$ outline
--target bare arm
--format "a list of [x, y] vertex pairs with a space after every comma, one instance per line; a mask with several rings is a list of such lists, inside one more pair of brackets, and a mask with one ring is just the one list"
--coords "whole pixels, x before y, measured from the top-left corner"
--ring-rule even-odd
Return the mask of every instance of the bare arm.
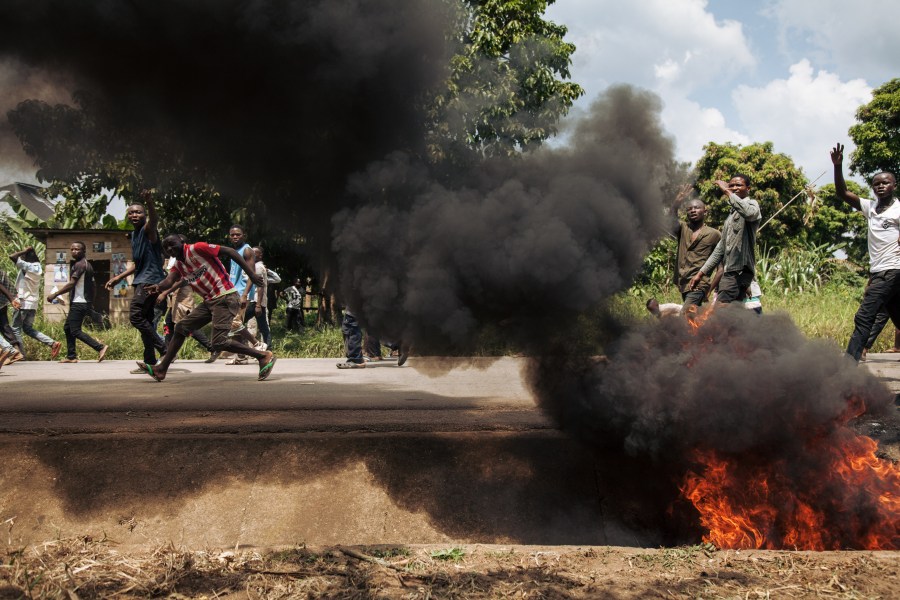
[[179, 272], [174, 269], [173, 268], [163, 280], [156, 284], [151, 284], [146, 286], [145, 289], [149, 294], [157, 294], [163, 291], [169, 291], [177, 282], [181, 281], [182, 278]]
[[15, 264], [19, 258], [34, 248], [30, 246], [22, 250], [9, 255], [9, 260]]
[[836, 195], [857, 210], [861, 210], [860, 198], [855, 194], [848, 190], [842, 171], [843, 154], [844, 146], [839, 143], [831, 150], [830, 156], [834, 167], [834, 178]]
[[147, 218], [144, 226], [144, 230], [148, 240], [152, 243], [156, 243], [159, 239], [158, 232], [158, 218], [151, 190], [142, 190], [141, 197], [145, 205], [147, 212]]
[[118, 283], [125, 278], [132, 274], [136, 271], [136, 266], [132, 265], [123, 272], [113, 277], [108, 280], [104, 287], [108, 290], [110, 290]]
[[248, 264], [248, 261], [235, 250], [233, 248], [226, 246], [219, 246], [219, 253], [228, 256], [231, 260], [235, 261], [240, 265], [242, 270], [246, 273], [250, 280], [252, 282], [258, 286], [262, 284], [262, 278], [255, 273], [255, 260], [251, 258], [252, 263]]

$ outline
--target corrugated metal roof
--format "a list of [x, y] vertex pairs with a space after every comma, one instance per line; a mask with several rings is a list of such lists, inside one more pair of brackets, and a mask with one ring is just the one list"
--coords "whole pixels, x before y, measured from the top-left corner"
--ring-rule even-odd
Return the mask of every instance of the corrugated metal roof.
[[43, 190], [39, 186], [18, 182], [0, 187], [0, 203], [4, 203], [5, 194], [1, 192], [7, 192], [12, 195], [25, 207], [39, 218], [45, 221], [54, 215], [54, 204], [43, 196]]

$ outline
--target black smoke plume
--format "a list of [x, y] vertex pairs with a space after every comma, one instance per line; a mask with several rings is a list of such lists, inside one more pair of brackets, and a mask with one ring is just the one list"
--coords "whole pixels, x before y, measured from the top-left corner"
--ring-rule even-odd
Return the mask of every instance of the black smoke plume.
[[[152, 2], [67, 2], [63, 0], [10, 0], [0, 4], [4, 33], [0, 38], [0, 54], [36, 72], [65, 75], [55, 81], [65, 91], [77, 92], [77, 103], [69, 110], [30, 103], [20, 109], [18, 134], [37, 156], [68, 156], [50, 164], [38, 164], [45, 179], [78, 173], [92, 155], [108, 161], [126, 157], [136, 165], [144, 182], [164, 188], [171, 178], [200, 177], [231, 197], [260, 199], [256, 206], [268, 213], [260, 220], [328, 239], [331, 216], [343, 200], [347, 175], [397, 149], [410, 149], [422, 139], [420, 107], [425, 93], [446, 75], [446, 4], [427, 0], [159, 0]], [[46, 133], [55, 118], [54, 134], [64, 137], [57, 150]]]
[[492, 159], [437, 182], [424, 165], [403, 153], [374, 164], [351, 180], [350, 193], [369, 203], [337, 216], [334, 243], [342, 273], [342, 296], [358, 317], [392, 340], [402, 340], [426, 352], [468, 352], [487, 336], [532, 355], [547, 349], [548, 337], [574, 336], [580, 319], [605, 299], [629, 286], [640, 267], [643, 255], [662, 230], [664, 191], [673, 161], [673, 141], [663, 133], [659, 120], [660, 103], [655, 95], [623, 86], [611, 89], [593, 104], [591, 115], [578, 124], [567, 147], [542, 149], [518, 159]]

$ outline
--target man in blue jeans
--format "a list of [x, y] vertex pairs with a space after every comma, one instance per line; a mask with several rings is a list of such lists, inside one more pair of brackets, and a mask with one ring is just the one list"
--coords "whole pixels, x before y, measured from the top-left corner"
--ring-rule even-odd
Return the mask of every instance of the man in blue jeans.
[[20, 251], [12, 254], [8, 257], [16, 266], [18, 272], [15, 285], [17, 299], [22, 305], [13, 311], [12, 328], [20, 345], [24, 350], [24, 334], [49, 347], [51, 359], [55, 359], [58, 355], [61, 348], [61, 343], [38, 331], [33, 326], [40, 298], [39, 291], [43, 270], [38, 256], [33, 247], [30, 246]]
[[836, 195], [865, 216], [868, 224], [868, 248], [870, 259], [870, 277], [862, 301], [854, 319], [854, 329], [847, 348], [847, 354], [858, 362], [866, 346], [879, 311], [884, 307], [896, 327], [900, 324], [900, 203], [894, 196], [896, 185], [895, 175], [887, 172], [878, 173], [872, 178], [871, 186], [877, 200], [863, 199], [848, 190], [842, 173], [843, 145], [838, 143], [831, 151], [831, 159], [833, 164]]

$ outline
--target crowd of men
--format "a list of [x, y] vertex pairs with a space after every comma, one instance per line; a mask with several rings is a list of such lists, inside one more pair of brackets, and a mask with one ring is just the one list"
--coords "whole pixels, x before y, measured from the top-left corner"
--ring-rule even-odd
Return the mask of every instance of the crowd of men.
[[[759, 204], [750, 197], [751, 178], [743, 174], [735, 174], [728, 182], [716, 181], [731, 209], [719, 232], [705, 223], [706, 207], [702, 200], [694, 198], [685, 203], [686, 192], [679, 195], [673, 204], [674, 215], [684, 205], [685, 220], [677, 223], [673, 232], [678, 241], [674, 280], [682, 296], [683, 304], [671, 303], [660, 304], [654, 297], [647, 301], [647, 309], [656, 316], [682, 314], [690, 317], [713, 293], [713, 301], [719, 304], [741, 302], [758, 313], [762, 312], [759, 286], [756, 280], [756, 264], [755, 247], [761, 216]], [[894, 173], [880, 172], [873, 177], [871, 185], [875, 200], [861, 198], [848, 190], [843, 173], [843, 145], [839, 143], [831, 151], [836, 195], [851, 207], [861, 212], [867, 221], [867, 241], [870, 260], [869, 276], [862, 301], [854, 319], [854, 327], [846, 353], [856, 361], [862, 361], [889, 318], [900, 333], [900, 203], [895, 196], [896, 180]], [[900, 351], [899, 336], [895, 335], [894, 351]]]
[[[257, 361], [259, 381], [267, 379], [277, 360], [271, 349], [268, 284], [281, 282], [277, 274], [265, 267], [263, 249], [249, 245], [244, 227], [236, 224], [229, 229], [230, 247], [202, 242], [191, 243], [179, 233], [160, 238], [153, 195], [147, 190], [126, 211], [134, 230], [131, 236], [133, 266], [106, 282], [108, 290], [127, 277], [133, 276], [129, 316], [131, 325], [140, 333], [144, 357], [131, 372], [165, 380], [169, 366], [189, 336], [210, 353], [208, 363], [228, 352], [230, 365], [248, 364], [250, 359]], [[761, 314], [760, 290], [756, 278], [756, 240], [762, 216], [759, 203], [750, 196], [751, 179], [737, 172], [727, 181], [715, 181], [731, 209], [719, 231], [706, 224], [706, 205], [698, 198], [687, 199], [686, 189], [673, 201], [673, 215], [683, 207], [685, 219], [674, 224], [672, 233], [678, 240], [674, 278], [683, 302], [661, 304], [651, 297], [646, 308], [657, 316], [681, 313], [689, 318], [712, 296], [716, 304], [740, 303]], [[846, 352], [857, 362], [862, 359], [889, 318], [900, 331], [900, 203], [895, 196], [896, 175], [882, 171], [871, 179], [875, 200], [861, 198], [848, 190], [843, 174], [843, 145], [837, 144], [831, 151], [836, 195], [867, 218], [870, 275]], [[32, 247], [9, 256], [18, 270], [14, 286], [0, 270], [0, 367], [24, 359], [24, 334], [49, 347], [52, 359], [57, 357], [63, 344], [34, 329], [42, 271], [40, 260]], [[71, 243], [69, 282], [47, 295], [47, 302], [61, 302], [64, 295], [69, 308], [65, 322], [66, 354], [59, 362], [78, 363], [77, 340], [91, 348], [102, 362], [110, 347], [82, 330], [82, 323], [92, 310], [95, 277], [83, 242]], [[400, 340], [388, 341], [368, 330], [364, 343], [361, 327], [348, 306], [342, 322], [346, 360], [336, 365], [342, 369], [364, 368], [367, 362], [382, 360], [381, 345], [385, 345], [401, 367], [410, 351]], [[303, 285], [299, 279], [285, 290], [287, 330], [302, 330]], [[166, 306], [164, 336], [156, 330], [161, 306]], [[211, 323], [210, 339], [200, 330]], [[9, 305], [13, 307], [12, 325], [6, 312]], [[194, 292], [203, 299], [195, 306]], [[230, 260], [230, 270], [221, 260]]]

